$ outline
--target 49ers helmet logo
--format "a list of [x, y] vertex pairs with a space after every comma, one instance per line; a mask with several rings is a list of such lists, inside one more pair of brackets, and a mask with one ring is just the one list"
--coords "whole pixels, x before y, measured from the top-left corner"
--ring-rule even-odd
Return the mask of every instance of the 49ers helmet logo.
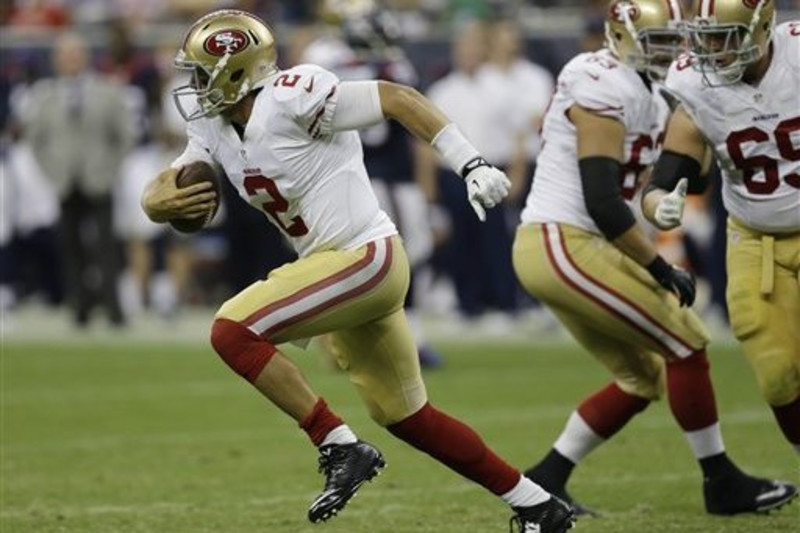
[[624, 23], [625, 19], [624, 15], [626, 13], [631, 22], [634, 22], [640, 17], [640, 9], [636, 4], [628, 0], [620, 0], [610, 6], [610, 15], [613, 20], [620, 23]]
[[237, 54], [246, 48], [251, 41], [245, 32], [236, 29], [220, 30], [213, 34], [206, 39], [203, 46], [206, 52], [215, 56], [222, 56], [226, 54]]
[[762, 3], [766, 4], [769, 3], [769, 0], [742, 0], [743, 4], [748, 8], [750, 9], [754, 9], [759, 5], [757, 4]]

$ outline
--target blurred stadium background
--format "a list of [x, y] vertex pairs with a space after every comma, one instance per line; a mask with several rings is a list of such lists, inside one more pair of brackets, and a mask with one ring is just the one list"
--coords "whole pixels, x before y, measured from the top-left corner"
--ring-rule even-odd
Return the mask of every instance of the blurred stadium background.
[[[299, 532], [313, 529], [304, 523], [305, 507], [320, 482], [313, 474], [314, 456], [294, 427], [227, 372], [207, 345], [209, 319], [220, 302], [293, 256], [263, 216], [244, 207], [230, 190], [225, 190], [225, 208], [209, 230], [188, 237], [144, 222], [137, 206], [142, 185], [181, 149], [184, 134], [168, 93], [177, 81], [170, 62], [190, 21], [213, 8], [234, 7], [256, 12], [276, 29], [281, 67], [301, 62], [308, 45], [325, 36], [339, 37], [349, 8], [370, 2], [248, 0], [3, 0], [0, 4], [0, 329], [0, 456], [0, 530], [4, 532]], [[458, 285], [457, 265], [474, 260], [451, 242], [453, 213], [435, 202], [429, 207], [434, 252], [416, 267], [415, 304], [428, 344], [443, 355], [444, 366], [426, 375], [431, 395], [439, 404], [473, 424], [490, 443], [519, 466], [526, 466], [548, 448], [576, 401], [605, 380], [603, 371], [574, 345], [549, 314], [515, 288], [511, 299], [501, 300], [488, 288], [472, 301]], [[104, 271], [95, 266], [84, 274], [97, 300], [82, 318], [70, 307], [60, 238], [62, 200], [34, 157], [23, 127], [31, 86], [53, 74], [53, 46], [60, 34], [74, 31], [90, 46], [91, 70], [121, 85], [137, 139], [109, 184], [114, 239], [98, 253], [113, 259], [118, 315], [100, 307]], [[581, 523], [584, 531], [800, 531], [798, 505], [768, 518], [710, 519], [701, 512], [700, 481], [687, 448], [664, 407], [658, 405], [579, 469], [572, 492], [607, 512], [605, 518]], [[553, 76], [577, 52], [601, 46], [604, 0], [385, 0], [376, 9], [391, 16], [391, 46], [400, 49], [416, 71], [420, 90], [426, 91], [453, 69], [451, 49], [475, 21], [486, 25], [486, 48], [495, 45], [494, 21], [512, 21], [521, 36], [522, 57]], [[408, 532], [500, 531], [505, 511], [484, 494], [389, 438], [369, 422], [346, 381], [329, 367], [317, 346], [306, 352], [292, 351], [311, 379], [364, 436], [380, 445], [389, 457], [390, 469], [325, 530]], [[715, 335], [711, 356], [728, 446], [743, 466], [760, 474], [798, 480], [798, 461], [783, 441], [730, 334], [724, 305], [724, 218], [715, 182], [708, 194], [693, 199], [684, 232], [656, 236], [663, 255], [694, 270], [701, 280], [698, 308]], [[511, 235], [525, 191], [507, 205], [506, 233]], [[800, 1], [777, 1], [782, 19], [798, 19]], [[526, 176], [535, 163], [535, 133], [531, 133]], [[81, 238], [97, 243], [98, 228], [86, 227]], [[471, 97], [491, 100], [491, 92]]]

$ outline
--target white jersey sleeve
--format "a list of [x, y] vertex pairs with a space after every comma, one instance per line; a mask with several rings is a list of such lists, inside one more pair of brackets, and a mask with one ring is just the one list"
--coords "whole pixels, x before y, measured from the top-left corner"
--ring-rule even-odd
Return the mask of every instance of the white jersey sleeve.
[[171, 164], [171, 168], [179, 168], [190, 163], [201, 161], [214, 165], [215, 162], [212, 156], [213, 150], [209, 138], [207, 125], [204, 120], [193, 121], [187, 122], [186, 132], [187, 136], [187, 144], [184, 150]]
[[579, 106], [602, 116], [624, 122], [625, 108], [623, 100], [625, 95], [619, 79], [619, 62], [607, 55], [594, 54], [583, 56], [581, 60], [570, 62], [561, 75], [559, 82], [563, 87], [565, 93], [570, 95], [574, 103]]
[[[303, 64], [282, 72], [277, 77], [273, 83], [274, 87], [273, 93], [275, 100], [281, 103], [291, 118], [305, 130], [309, 136], [314, 139], [330, 135], [332, 131], [332, 123], [338, 96], [337, 94], [339, 79], [335, 74], [316, 65]], [[301, 90], [296, 90], [299, 83]]]

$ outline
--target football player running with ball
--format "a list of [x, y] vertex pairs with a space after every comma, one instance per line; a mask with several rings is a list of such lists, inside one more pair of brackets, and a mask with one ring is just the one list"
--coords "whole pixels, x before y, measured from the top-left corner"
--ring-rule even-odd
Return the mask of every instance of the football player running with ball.
[[[694, 277], [660, 257], [625, 201], [632, 198], [639, 180], [653, 162], [668, 110], [657, 85], [680, 50], [682, 40], [678, 28], [682, 18], [679, 0], [620, 0], [609, 4], [606, 20], [606, 49], [576, 56], [560, 73], [555, 94], [544, 122], [544, 145], [513, 248], [514, 267], [525, 289], [549, 306], [578, 342], [612, 373], [614, 381], [584, 400], [571, 415], [548, 455], [524, 473], [553, 493], [569, 500], [566, 485], [574, 467], [651, 403], [666, 393], [673, 416], [683, 431], [703, 473], [703, 492], [707, 512], [724, 515], [767, 510], [781, 506], [796, 495], [796, 488], [785, 483], [751, 477], [738, 469], [725, 453], [705, 349], [710, 337], [691, 307], [696, 293]], [[578, 513], [589, 511], [576, 505]]]
[[434, 408], [428, 401], [413, 339], [402, 308], [409, 282], [409, 265], [395, 226], [379, 208], [365, 169], [357, 130], [391, 118], [434, 147], [465, 179], [469, 199], [479, 216], [506, 196], [510, 182], [503, 173], [486, 163], [455, 126], [415, 90], [402, 85], [374, 81], [340, 82], [332, 73], [314, 65], [302, 65], [283, 71], [277, 70], [274, 38], [265, 23], [247, 12], [223, 10], [204, 16], [191, 27], [177, 56], [176, 65], [193, 71], [192, 83], [176, 90], [176, 103], [188, 122], [188, 146], [175, 162], [150, 183], [142, 198], [145, 211], [155, 222], [202, 215], [216, 202], [205, 183], [177, 190], [174, 182], [178, 169], [194, 160], [220, 165], [244, 199], [270, 219], [293, 244], [301, 258], [270, 273], [221, 305], [211, 329], [211, 343], [224, 362], [299, 424], [320, 451], [320, 470], [326, 474], [325, 487], [307, 512], [312, 523], [325, 520], [338, 513], [364, 482], [375, 476], [385, 463], [380, 451], [360, 440], [312, 389], [296, 365], [276, 347], [330, 332], [337, 346], [338, 361], [362, 397], [372, 418], [399, 438], [494, 493], [514, 509], [512, 520], [524, 531], [564, 532], [574, 524], [571, 509], [496, 456], [472, 429]]
[[677, 60], [668, 73], [667, 88], [681, 103], [668, 125], [664, 150], [654, 170], [652, 184], [642, 201], [644, 215], [662, 229], [670, 229], [681, 224], [684, 198], [673, 191], [681, 180], [694, 179], [707, 146], [715, 153], [723, 177], [722, 196], [728, 213], [727, 266], [728, 277], [727, 298], [732, 329], [753, 369], [762, 394], [789, 443], [800, 453], [800, 96], [800, 21], [788, 22], [776, 27], [774, 1], [705, 0], [697, 2], [693, 20], [688, 26], [691, 53]]

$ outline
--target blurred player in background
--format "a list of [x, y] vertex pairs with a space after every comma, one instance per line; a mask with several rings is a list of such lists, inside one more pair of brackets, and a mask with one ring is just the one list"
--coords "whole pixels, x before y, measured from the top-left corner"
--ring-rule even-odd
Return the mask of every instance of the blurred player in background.
[[705, 348], [710, 339], [696, 314], [690, 309], [695, 297], [694, 276], [664, 261], [635, 219], [627, 202], [656, 156], [657, 142], [667, 116], [655, 81], [661, 80], [682, 43], [677, 28], [683, 17], [677, 0], [620, 0], [609, 3], [606, 21], [606, 49], [576, 56], [560, 73], [557, 91], [544, 123], [544, 146], [514, 247], [514, 261], [518, 276], [530, 293], [547, 304], [581, 345], [607, 367], [616, 380], [582, 402], [572, 414], [549, 454], [525, 473], [553, 493], [569, 499], [565, 486], [575, 466], [666, 390], [671, 411], [685, 435], [703, 473], [703, 491], [706, 510], [714, 515], [764, 511], [781, 506], [796, 496], [798, 490], [790, 484], [751, 477], [740, 470], [725, 453]]
[[[505, 202], [487, 214], [485, 224], [476, 221], [465, 199], [463, 188], [454, 186], [451, 169], [429, 149], [420, 149], [419, 178], [429, 199], [443, 205], [452, 222], [452, 230], [443, 252], [445, 266], [452, 278], [458, 299], [459, 310], [465, 319], [476, 320], [489, 311], [491, 319], [498, 318], [498, 324], [507, 330], [503, 323], [517, 310], [517, 287], [510, 262], [511, 232], [506, 220], [506, 206]], [[451, 51], [452, 70], [429, 87], [426, 95], [454, 121], [482, 151], [494, 152], [494, 156], [513, 157], [523, 120], [520, 112], [511, 124], [504, 124], [498, 129], [495, 113], [499, 106], [491, 103], [497, 96], [489, 93], [481, 71], [486, 63], [489, 46], [489, 26], [481, 21], [470, 21], [455, 33]], [[497, 152], [495, 139], [503, 137], [502, 144], [508, 149]], [[510, 159], [497, 162], [507, 169]]]
[[325, 488], [311, 505], [307, 516], [313, 523], [326, 520], [340, 511], [363, 483], [374, 477], [385, 464], [381, 453], [358, 437], [310, 387], [302, 373], [276, 346], [330, 333], [337, 348], [340, 363], [363, 398], [371, 417], [398, 437], [499, 496], [515, 510], [513, 520], [522, 531], [563, 532], [573, 525], [572, 511], [490, 451], [473, 429], [435, 409], [428, 401], [414, 343], [402, 308], [409, 282], [409, 264], [394, 224], [379, 207], [364, 167], [360, 139], [355, 131], [392, 118], [436, 149], [466, 181], [469, 199], [480, 218], [506, 195], [510, 184], [504, 174], [488, 164], [453, 124], [413, 88], [388, 82], [368, 81], [340, 82], [332, 73], [314, 65], [303, 65], [279, 72], [272, 34], [263, 21], [243, 11], [223, 10], [204, 16], [191, 27], [176, 58], [177, 65], [193, 71], [193, 82], [176, 91], [176, 102], [187, 120], [189, 140], [185, 152], [146, 188], [142, 206], [154, 222], [206, 215], [216, 200], [208, 182], [177, 189], [174, 181], [181, 166], [197, 160], [221, 166], [242, 197], [268, 217], [294, 245], [301, 258], [271, 272], [267, 280], [256, 282], [226, 302], [219, 310], [212, 326], [211, 343], [224, 362], [297, 422], [320, 451], [320, 470], [326, 474]]
[[704, 153], [709, 149], [715, 154], [723, 175], [722, 195], [728, 215], [727, 266], [728, 274], [727, 301], [733, 330], [756, 375], [758, 384], [788, 442], [800, 453], [800, 215], [800, 102], [797, 92], [800, 87], [800, 22], [794, 20], [776, 27], [773, 1], [703, 0], [696, 3], [694, 18], [689, 26], [691, 53], [674, 62], [667, 79], [667, 89], [682, 102], [669, 123], [663, 151], [655, 168], [651, 185], [643, 199], [643, 210], [648, 219], [664, 230], [681, 225], [685, 198], [680, 193], [682, 181], [696, 179]]
[[[414, 309], [414, 275], [429, 259], [433, 251], [433, 239], [426, 198], [415, 178], [414, 159], [411, 136], [401, 124], [392, 121], [380, 123], [359, 132], [363, 147], [365, 165], [381, 209], [386, 212], [397, 226], [402, 237], [411, 268], [412, 279], [405, 305], [406, 312], [418, 349], [420, 362], [423, 367], [434, 368], [444, 363], [442, 357], [426, 343], [421, 323]], [[311, 42], [303, 53], [302, 61], [321, 66], [333, 72], [342, 80], [359, 80], [378, 79], [415, 87], [418, 83], [417, 72], [399, 45], [400, 30], [390, 12], [379, 8], [374, 2], [344, 2], [327, 1], [320, 17], [328, 22], [317, 39]]]

